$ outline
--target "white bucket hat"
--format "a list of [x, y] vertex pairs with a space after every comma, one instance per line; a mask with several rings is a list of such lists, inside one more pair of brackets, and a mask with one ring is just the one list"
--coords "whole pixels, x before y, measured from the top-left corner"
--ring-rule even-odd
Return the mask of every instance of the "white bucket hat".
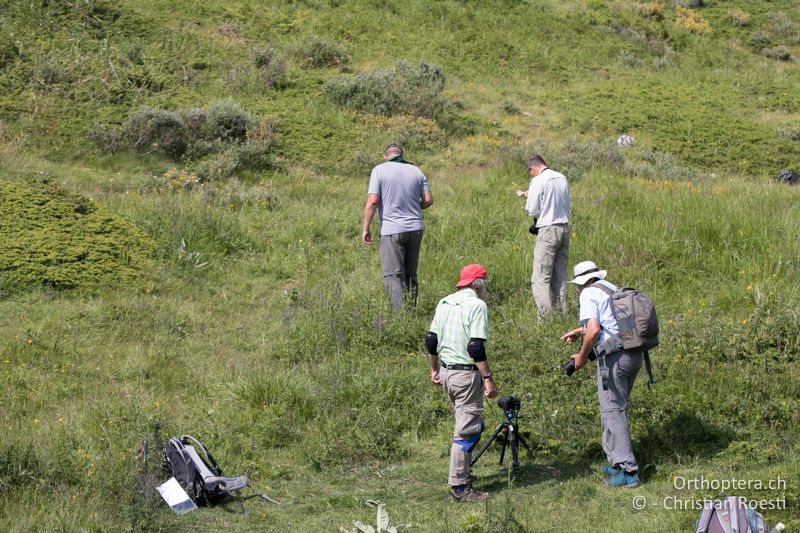
[[567, 282], [578, 285], [585, 285], [591, 278], [605, 279], [607, 272], [606, 270], [600, 270], [593, 261], [583, 261], [574, 266], [573, 273], [575, 278]]

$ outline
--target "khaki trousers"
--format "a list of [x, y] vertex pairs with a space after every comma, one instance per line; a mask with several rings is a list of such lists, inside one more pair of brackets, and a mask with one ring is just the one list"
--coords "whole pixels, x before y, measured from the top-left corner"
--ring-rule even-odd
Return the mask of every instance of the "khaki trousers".
[[531, 288], [540, 319], [546, 317], [556, 308], [563, 314], [566, 310], [566, 291], [567, 269], [569, 253], [570, 233], [569, 224], [557, 224], [540, 228], [533, 249], [533, 260], [531, 282]]
[[[440, 370], [440, 377], [445, 391], [455, 411], [455, 421], [453, 439], [465, 440], [482, 430], [483, 416], [483, 381], [478, 371], [472, 370], [449, 370], [443, 367]], [[451, 445], [450, 464], [448, 482], [451, 487], [469, 483], [471, 457], [470, 454], [464, 452], [460, 445], [454, 443]]]

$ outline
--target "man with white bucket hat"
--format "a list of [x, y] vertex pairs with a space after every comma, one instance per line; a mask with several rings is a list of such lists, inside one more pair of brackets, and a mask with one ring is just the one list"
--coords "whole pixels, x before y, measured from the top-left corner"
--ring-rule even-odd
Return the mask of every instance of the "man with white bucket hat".
[[579, 320], [581, 326], [564, 334], [561, 339], [570, 344], [582, 335], [583, 339], [578, 352], [570, 356], [576, 369], [582, 368], [592, 352], [597, 356], [598, 372], [598, 397], [600, 405], [602, 433], [602, 446], [609, 463], [601, 469], [607, 475], [606, 484], [613, 487], [636, 487], [641, 484], [638, 474], [638, 465], [633, 453], [627, 416], [628, 398], [643, 360], [643, 352], [624, 350], [618, 336], [619, 329], [612, 313], [610, 297], [599, 285], [614, 291], [618, 288], [606, 280], [607, 271], [599, 269], [593, 261], [584, 261], [574, 266], [574, 278], [568, 282], [577, 286], [579, 297]]

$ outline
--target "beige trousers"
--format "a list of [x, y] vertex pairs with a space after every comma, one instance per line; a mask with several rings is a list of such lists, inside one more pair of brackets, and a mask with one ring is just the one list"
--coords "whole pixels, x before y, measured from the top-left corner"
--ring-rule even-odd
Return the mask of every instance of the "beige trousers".
[[566, 291], [567, 269], [569, 253], [570, 233], [569, 224], [558, 224], [540, 228], [533, 249], [533, 260], [531, 282], [531, 288], [540, 319], [546, 317], [556, 309], [562, 313], [566, 312]]
[[[443, 367], [439, 370], [443, 387], [455, 411], [454, 440], [465, 440], [482, 430], [483, 416], [483, 381], [478, 371], [472, 370], [449, 370]], [[448, 483], [452, 486], [467, 484], [469, 479], [471, 458], [470, 454], [465, 453], [461, 445], [453, 443], [451, 447]]]

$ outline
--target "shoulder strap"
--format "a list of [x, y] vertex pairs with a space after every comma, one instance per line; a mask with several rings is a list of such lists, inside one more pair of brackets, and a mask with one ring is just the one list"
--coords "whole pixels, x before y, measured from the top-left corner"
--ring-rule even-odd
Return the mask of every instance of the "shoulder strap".
[[222, 471], [207, 448], [198, 440], [192, 436], [188, 435], [181, 435], [181, 441], [190, 440], [199, 446], [203, 452], [207, 462], [216, 475], [221, 475]]
[[714, 510], [714, 505], [705, 504], [702, 513], [697, 521], [695, 529], [695, 533], [707, 533], [709, 524], [710, 524]]
[[739, 499], [735, 496], [728, 496], [726, 500], [727, 506], [729, 510], [729, 519], [732, 533], [742, 533], [740, 529], [739, 518]]
[[610, 296], [613, 295], [614, 291], [602, 283], [596, 282], [593, 284], [589, 286], [591, 287], [595, 287], [600, 289], [604, 292]]

